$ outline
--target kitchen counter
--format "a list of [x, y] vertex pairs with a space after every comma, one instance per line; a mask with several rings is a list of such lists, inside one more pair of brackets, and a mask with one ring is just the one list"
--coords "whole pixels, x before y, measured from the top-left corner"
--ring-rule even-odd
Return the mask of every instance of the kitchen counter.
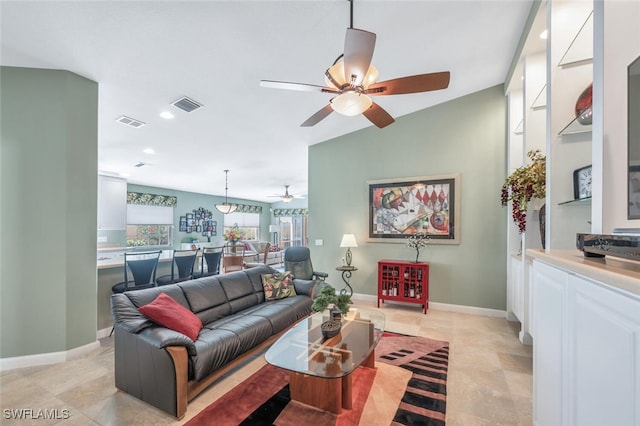
[[595, 258], [584, 257], [581, 251], [575, 250], [552, 250], [548, 252], [538, 249], [528, 249], [526, 254], [545, 263], [558, 267], [590, 279], [601, 282], [621, 290], [640, 296], [640, 262], [613, 257]]
[[[97, 254], [97, 262], [96, 260], [97, 270], [109, 268], [124, 267], [124, 252], [129, 250], [119, 249], [107, 249], [99, 250]], [[173, 250], [171, 249], [163, 249], [158, 262], [169, 262], [172, 260]], [[154, 251], [150, 249], [149, 251]]]

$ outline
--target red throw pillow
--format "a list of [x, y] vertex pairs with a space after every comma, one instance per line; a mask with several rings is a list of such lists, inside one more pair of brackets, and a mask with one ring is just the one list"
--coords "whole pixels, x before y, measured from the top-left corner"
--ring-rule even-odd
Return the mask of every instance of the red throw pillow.
[[165, 327], [181, 333], [195, 341], [199, 333], [203, 326], [201, 320], [192, 312], [164, 293], [160, 293], [152, 302], [139, 308], [139, 312], [154, 322]]

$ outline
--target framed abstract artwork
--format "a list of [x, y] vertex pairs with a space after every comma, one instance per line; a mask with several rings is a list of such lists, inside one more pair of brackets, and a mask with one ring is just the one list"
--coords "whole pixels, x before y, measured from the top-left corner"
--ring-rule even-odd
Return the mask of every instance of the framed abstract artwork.
[[371, 181], [367, 181], [369, 206], [368, 227], [368, 240], [372, 242], [396, 242], [405, 243], [408, 236], [419, 233], [427, 235], [432, 243], [459, 244], [460, 240], [459, 212], [460, 208], [460, 177], [457, 173], [448, 175], [424, 176]]

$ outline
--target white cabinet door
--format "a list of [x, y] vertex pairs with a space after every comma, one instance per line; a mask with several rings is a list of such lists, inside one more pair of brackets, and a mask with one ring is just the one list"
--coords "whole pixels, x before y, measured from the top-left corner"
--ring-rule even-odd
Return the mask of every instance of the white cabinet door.
[[125, 179], [108, 176], [99, 175], [98, 184], [98, 229], [103, 230], [126, 230], [126, 210], [127, 188], [127, 183]]
[[568, 273], [534, 260], [534, 267], [532, 291], [533, 302], [532, 304], [534, 321], [533, 326], [534, 335], [533, 350], [534, 398], [534, 425], [563, 425], [563, 383], [565, 342], [566, 325], [567, 289]]
[[569, 373], [569, 387], [572, 397], [568, 406], [570, 424], [583, 425], [640, 425], [640, 299], [605, 287], [597, 282], [579, 276], [569, 275], [569, 282], [572, 295], [570, 299], [573, 323], [572, 332], [567, 337], [572, 340], [572, 350], [570, 355], [572, 362], [568, 363]]
[[536, 260], [533, 267], [532, 302], [534, 341], [534, 425], [640, 425], [640, 297], [565, 270], [550, 266]]

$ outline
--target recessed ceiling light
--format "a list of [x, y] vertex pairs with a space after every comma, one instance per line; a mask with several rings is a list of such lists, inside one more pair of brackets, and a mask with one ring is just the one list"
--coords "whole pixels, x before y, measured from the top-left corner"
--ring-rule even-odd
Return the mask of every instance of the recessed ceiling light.
[[151, 148], [147, 148], [143, 150], [144, 153], [149, 154], [155, 154], [155, 151]]
[[162, 111], [164, 112], [160, 113], [160, 117], [164, 118], [165, 119], [173, 119], [175, 115], [168, 111]]
[[539, 37], [546, 40], [548, 37], [548, 31], [546, 28], [540, 35]]

